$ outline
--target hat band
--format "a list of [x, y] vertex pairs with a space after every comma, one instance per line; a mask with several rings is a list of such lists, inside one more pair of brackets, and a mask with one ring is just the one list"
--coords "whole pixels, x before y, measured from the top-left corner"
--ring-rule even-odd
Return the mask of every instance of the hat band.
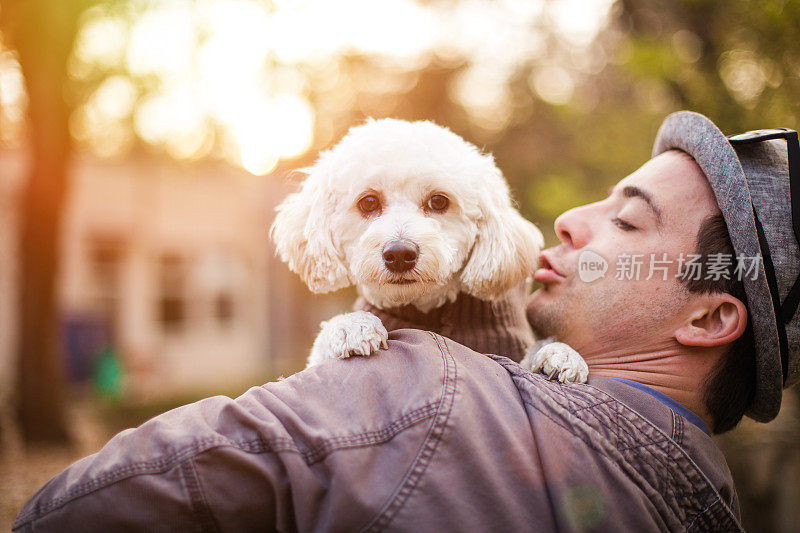
[[[797, 133], [790, 131], [786, 136], [790, 187], [790, 197], [792, 213], [792, 221], [795, 238], [800, 247], [800, 144]], [[787, 324], [791, 321], [800, 304], [800, 276], [799, 274], [782, 305], [782, 314], [784, 322]]]
[[[786, 136], [790, 187], [790, 200], [791, 204], [793, 229], [798, 246], [800, 246], [800, 144], [797, 132], [792, 131], [788, 131]], [[799, 274], [782, 305], [782, 318], [787, 325], [792, 319], [800, 304], [800, 276]]]
[[782, 385], [785, 386], [788, 375], [788, 339], [782, 313], [777, 280], [769, 248], [762, 225], [753, 206], [753, 214], [757, 232], [760, 247], [762, 251], [762, 257], [766, 276], [775, 315], [775, 322], [779, 339], [779, 345], [782, 373]]
[[[784, 387], [788, 378], [788, 359], [789, 353], [787, 333], [785, 325], [791, 322], [800, 304], [800, 274], [795, 280], [787, 294], [786, 299], [781, 303], [775, 271], [765, 234], [751, 199], [751, 203], [760, 247], [762, 251], [765, 271], [775, 314], [775, 322], [778, 333]], [[789, 177], [789, 190], [792, 227], [796, 242], [800, 247], [800, 144], [797, 131], [786, 128], [756, 130], [728, 137], [729, 142], [733, 145], [745, 144], [778, 139], [783, 139], [787, 144], [787, 162]]]

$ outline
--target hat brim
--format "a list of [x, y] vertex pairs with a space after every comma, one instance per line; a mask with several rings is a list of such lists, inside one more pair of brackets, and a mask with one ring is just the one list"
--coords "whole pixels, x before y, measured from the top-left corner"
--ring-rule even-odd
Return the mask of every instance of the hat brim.
[[[653, 148], [653, 157], [672, 149], [678, 149], [692, 156], [704, 173], [715, 195], [717, 202], [728, 228], [732, 244], [737, 255], [747, 257], [764, 257], [759, 244], [748, 183], [736, 153], [724, 134], [706, 116], [688, 111], [682, 111], [669, 115], [660, 127]], [[746, 414], [755, 420], [765, 422], [773, 419], [780, 409], [782, 394], [782, 377], [775, 315], [763, 262], [759, 261], [756, 275], [744, 276], [743, 281], [754, 334], [756, 366], [756, 387], [754, 399]]]

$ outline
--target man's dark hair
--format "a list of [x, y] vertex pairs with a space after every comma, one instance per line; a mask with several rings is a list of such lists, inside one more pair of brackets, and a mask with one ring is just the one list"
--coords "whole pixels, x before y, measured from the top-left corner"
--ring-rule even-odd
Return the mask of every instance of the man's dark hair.
[[[753, 399], [756, 387], [755, 350], [753, 330], [743, 282], [735, 271], [737, 260], [723, 215], [718, 213], [705, 219], [698, 230], [697, 237], [697, 252], [701, 257], [703, 275], [699, 279], [683, 278], [689, 292], [705, 294], [718, 293], [727, 293], [739, 299], [748, 309], [748, 317], [746, 329], [740, 337], [732, 343], [706, 378], [702, 399], [712, 418], [712, 433], [721, 433], [731, 430], [739, 423]], [[719, 280], [706, 279], [706, 268], [712, 254], [721, 254], [732, 259], [731, 264], [727, 269], [727, 279], [722, 275]]]

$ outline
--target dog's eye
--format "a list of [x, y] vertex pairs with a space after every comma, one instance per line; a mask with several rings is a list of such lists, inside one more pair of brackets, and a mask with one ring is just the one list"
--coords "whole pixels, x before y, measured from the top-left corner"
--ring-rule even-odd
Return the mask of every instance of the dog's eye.
[[438, 194], [433, 194], [429, 199], [427, 203], [427, 207], [432, 211], [441, 212], [447, 209], [449, 202], [448, 198], [446, 196]]
[[362, 213], [367, 214], [371, 214], [379, 210], [381, 206], [378, 197], [370, 194], [363, 197], [358, 201], [357, 206]]

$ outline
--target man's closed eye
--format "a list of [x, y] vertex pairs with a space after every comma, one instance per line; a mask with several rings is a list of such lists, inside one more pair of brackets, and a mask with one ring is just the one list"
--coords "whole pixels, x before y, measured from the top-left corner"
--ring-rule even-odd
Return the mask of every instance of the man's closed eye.
[[627, 222], [623, 220], [618, 217], [616, 217], [611, 221], [619, 228], [624, 231], [634, 231], [638, 229], [638, 228]]

